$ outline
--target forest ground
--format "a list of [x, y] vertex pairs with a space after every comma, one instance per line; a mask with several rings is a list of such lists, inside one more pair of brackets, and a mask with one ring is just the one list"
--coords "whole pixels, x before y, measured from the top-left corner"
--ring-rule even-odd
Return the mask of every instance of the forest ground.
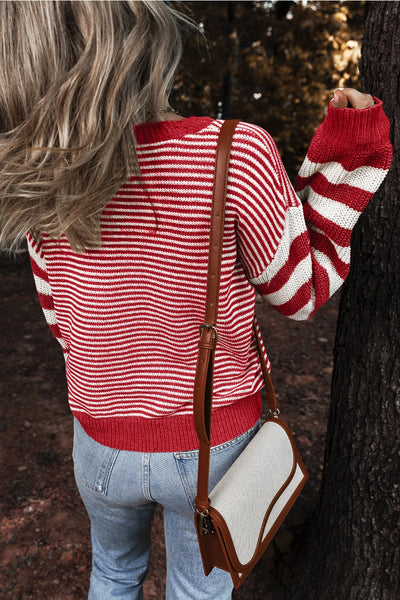
[[[0, 399], [0, 597], [9, 600], [82, 600], [86, 599], [91, 562], [88, 519], [75, 487], [71, 458], [72, 440], [72, 420], [67, 403], [63, 356], [45, 323], [36, 294], [26, 252], [22, 253], [17, 262], [12, 263], [0, 257]], [[304, 534], [315, 509], [320, 488], [332, 369], [332, 354], [339, 298], [337, 294], [308, 322], [297, 322], [286, 319], [268, 307], [261, 301], [257, 301], [257, 312], [272, 366], [272, 375], [282, 415], [294, 432], [300, 453], [310, 473], [310, 478], [300, 498], [271, 545], [243, 587], [232, 595], [235, 600], [284, 600], [299, 541]], [[153, 523], [153, 546], [149, 572], [145, 585], [145, 600], [162, 600], [164, 593], [165, 570], [162, 513], [159, 508]]]

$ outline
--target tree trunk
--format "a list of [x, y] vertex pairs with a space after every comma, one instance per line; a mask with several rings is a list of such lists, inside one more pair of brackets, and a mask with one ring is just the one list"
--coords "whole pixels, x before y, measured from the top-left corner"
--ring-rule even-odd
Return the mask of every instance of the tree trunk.
[[222, 109], [218, 118], [227, 119], [232, 118], [231, 108], [233, 96], [237, 83], [236, 77], [238, 48], [237, 47], [237, 41], [232, 38], [233, 33], [236, 25], [236, 11], [237, 9], [236, 2], [230, 1], [227, 4], [227, 19], [226, 42], [228, 49], [227, 69], [225, 73], [223, 82], [221, 106]]
[[296, 566], [298, 573], [293, 579], [292, 599], [301, 600], [397, 600], [400, 596], [400, 299], [400, 245], [399, 241], [400, 191], [400, 2], [369, 2], [360, 67], [363, 89], [383, 99], [385, 111], [391, 121], [394, 158], [389, 175], [362, 217], [353, 235], [351, 272], [343, 289], [336, 336], [330, 417], [328, 427], [323, 481], [319, 508], [305, 549], [299, 553], [301, 564]]

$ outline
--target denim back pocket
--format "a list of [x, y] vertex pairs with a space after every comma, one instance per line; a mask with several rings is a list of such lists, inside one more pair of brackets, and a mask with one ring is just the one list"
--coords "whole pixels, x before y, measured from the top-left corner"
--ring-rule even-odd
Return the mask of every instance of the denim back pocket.
[[73, 457], [75, 474], [76, 478], [90, 490], [103, 495], [107, 495], [109, 481], [119, 450], [107, 447], [100, 444], [88, 436], [76, 418], [74, 420], [74, 432]]
[[[211, 447], [210, 453], [209, 490], [212, 490], [258, 431], [260, 426], [259, 420], [254, 427], [235, 438], [217, 446]], [[176, 463], [180, 478], [188, 501], [191, 509], [194, 510], [197, 491], [198, 451], [178, 452], [174, 453]]]

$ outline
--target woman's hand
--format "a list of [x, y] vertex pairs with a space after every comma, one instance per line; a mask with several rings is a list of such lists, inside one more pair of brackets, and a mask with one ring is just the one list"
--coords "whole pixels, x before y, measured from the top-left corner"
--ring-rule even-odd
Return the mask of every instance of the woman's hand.
[[370, 94], [364, 94], [354, 89], [350, 88], [339, 88], [335, 90], [333, 99], [331, 102], [332, 106], [336, 108], [344, 108], [351, 107], [357, 109], [363, 109], [371, 107], [374, 105], [374, 100]]

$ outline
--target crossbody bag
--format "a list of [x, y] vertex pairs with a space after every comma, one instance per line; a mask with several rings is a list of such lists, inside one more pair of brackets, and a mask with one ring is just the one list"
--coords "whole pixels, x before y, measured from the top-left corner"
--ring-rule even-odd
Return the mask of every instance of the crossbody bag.
[[226, 195], [230, 152], [233, 135], [238, 121], [228, 120], [222, 125], [217, 145], [211, 222], [205, 318], [200, 328], [199, 348], [194, 391], [194, 416], [196, 432], [199, 439], [198, 481], [194, 520], [205, 574], [209, 574], [214, 567], [229, 571], [236, 589], [242, 584], [262, 555], [299, 495], [309, 475], [298, 452], [290, 429], [279, 417], [279, 410], [274, 389], [265, 360], [260, 338], [261, 334], [256, 322], [253, 328], [263, 374], [267, 404], [271, 414], [251, 441], [213, 490], [209, 491], [209, 474], [214, 357], [218, 339], [217, 320]]

